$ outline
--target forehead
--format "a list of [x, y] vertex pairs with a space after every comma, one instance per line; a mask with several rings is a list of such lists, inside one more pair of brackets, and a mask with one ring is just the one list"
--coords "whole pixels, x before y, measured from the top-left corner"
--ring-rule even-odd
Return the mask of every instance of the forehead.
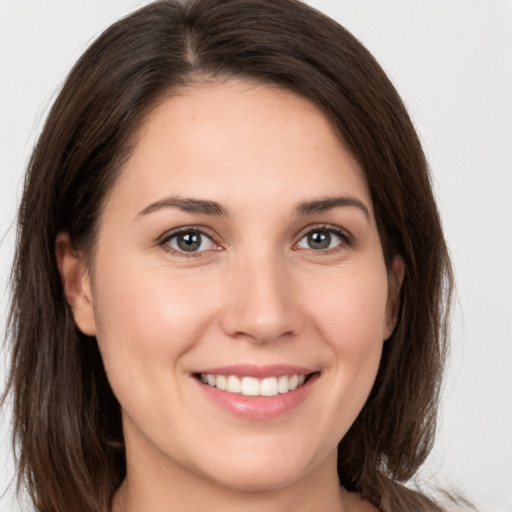
[[137, 135], [135, 148], [112, 192], [114, 196], [128, 192], [135, 208], [143, 208], [145, 203], [157, 200], [166, 195], [197, 196], [230, 203], [235, 209], [256, 202], [272, 202], [301, 201], [313, 194], [319, 197], [337, 194], [350, 194], [365, 199], [371, 211], [368, 188], [362, 171], [355, 159], [344, 146], [335, 128], [325, 114], [310, 101], [294, 93], [275, 87], [235, 80], [223, 83], [194, 85], [178, 90], [158, 105], [146, 119]]

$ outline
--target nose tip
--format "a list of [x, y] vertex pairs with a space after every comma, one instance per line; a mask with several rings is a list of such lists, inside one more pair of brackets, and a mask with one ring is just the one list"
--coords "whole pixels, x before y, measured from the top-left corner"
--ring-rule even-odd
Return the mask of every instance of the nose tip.
[[286, 273], [267, 264], [257, 270], [246, 266], [240, 275], [234, 276], [231, 289], [227, 292], [230, 296], [222, 317], [222, 326], [225, 333], [231, 337], [238, 338], [245, 338], [255, 343], [268, 343], [292, 335], [297, 328], [297, 321], [293, 296], [293, 289]]

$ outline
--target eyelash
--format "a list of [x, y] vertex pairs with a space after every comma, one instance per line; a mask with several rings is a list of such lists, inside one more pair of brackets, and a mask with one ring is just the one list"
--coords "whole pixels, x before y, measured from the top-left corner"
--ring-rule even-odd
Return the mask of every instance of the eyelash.
[[[335, 235], [341, 239], [341, 243], [337, 244], [334, 248], [318, 249], [307, 248], [306, 250], [310, 251], [319, 255], [324, 255], [331, 254], [340, 250], [344, 247], [351, 247], [353, 244], [353, 238], [351, 234], [337, 226], [326, 224], [318, 224], [320, 225], [309, 226], [300, 232], [298, 239], [293, 245], [296, 251], [302, 249], [296, 247], [302, 239], [312, 233], [324, 231]], [[197, 251], [183, 251], [170, 247], [169, 243], [181, 234], [190, 233], [196, 233], [209, 239], [218, 248], [213, 250], [221, 250], [220, 245], [216, 242], [215, 237], [201, 226], [187, 226], [167, 233], [161, 237], [158, 243], [166, 252], [184, 257], [200, 257], [209, 250]]]
[[293, 245], [296, 246], [305, 237], [312, 233], [324, 231], [335, 235], [341, 239], [341, 243], [337, 244], [335, 247], [323, 249], [314, 249], [310, 248], [306, 249], [313, 253], [320, 255], [327, 255], [332, 254], [344, 248], [347, 248], [353, 246], [354, 240], [352, 235], [345, 230], [337, 226], [329, 224], [319, 224], [317, 225], [309, 226], [302, 231], [298, 237], [298, 241]]
[[215, 237], [202, 226], [185, 226], [187, 227], [180, 228], [167, 233], [159, 240], [158, 245], [171, 254], [186, 257], [201, 257], [205, 251], [192, 251], [190, 252], [178, 250], [170, 247], [169, 243], [181, 234], [192, 233], [197, 233], [208, 238], [217, 247], [221, 246], [215, 241]]

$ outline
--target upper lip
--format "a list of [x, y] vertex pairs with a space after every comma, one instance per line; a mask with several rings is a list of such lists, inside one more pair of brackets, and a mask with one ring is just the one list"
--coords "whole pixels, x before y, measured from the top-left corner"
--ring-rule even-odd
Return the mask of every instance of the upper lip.
[[252, 377], [260, 379], [268, 377], [277, 377], [295, 375], [307, 375], [315, 372], [316, 370], [300, 366], [283, 364], [261, 366], [250, 364], [241, 364], [237, 365], [230, 365], [226, 366], [202, 369], [193, 373], [198, 374], [227, 375], [226, 376], [232, 375], [240, 377]]

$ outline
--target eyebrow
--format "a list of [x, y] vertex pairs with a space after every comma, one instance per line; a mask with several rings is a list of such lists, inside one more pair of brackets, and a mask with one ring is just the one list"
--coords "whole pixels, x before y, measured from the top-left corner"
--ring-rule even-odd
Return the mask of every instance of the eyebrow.
[[353, 196], [338, 196], [336, 197], [329, 197], [317, 200], [303, 202], [298, 204], [295, 209], [296, 213], [300, 215], [306, 215], [330, 210], [337, 207], [356, 207], [364, 213], [368, 220], [370, 220], [370, 212], [368, 207], [359, 199]]
[[[175, 208], [188, 213], [197, 213], [206, 215], [221, 216], [228, 217], [229, 213], [225, 208], [215, 201], [190, 198], [184, 198], [179, 196], [175, 196], [159, 200], [150, 204], [137, 214], [136, 219], [140, 218], [162, 209], [171, 208]], [[369, 221], [370, 219], [370, 213], [368, 207], [360, 200], [352, 196], [337, 196], [302, 202], [297, 205], [294, 209], [296, 215], [307, 215], [327, 211], [337, 207], [353, 207], [357, 208], [363, 212]]]
[[191, 198], [185, 198], [177, 196], [163, 199], [152, 203], [137, 214], [137, 219], [159, 210], [169, 208], [176, 208], [185, 212], [192, 213], [197, 213], [207, 215], [224, 216], [228, 216], [227, 210], [214, 201]]

